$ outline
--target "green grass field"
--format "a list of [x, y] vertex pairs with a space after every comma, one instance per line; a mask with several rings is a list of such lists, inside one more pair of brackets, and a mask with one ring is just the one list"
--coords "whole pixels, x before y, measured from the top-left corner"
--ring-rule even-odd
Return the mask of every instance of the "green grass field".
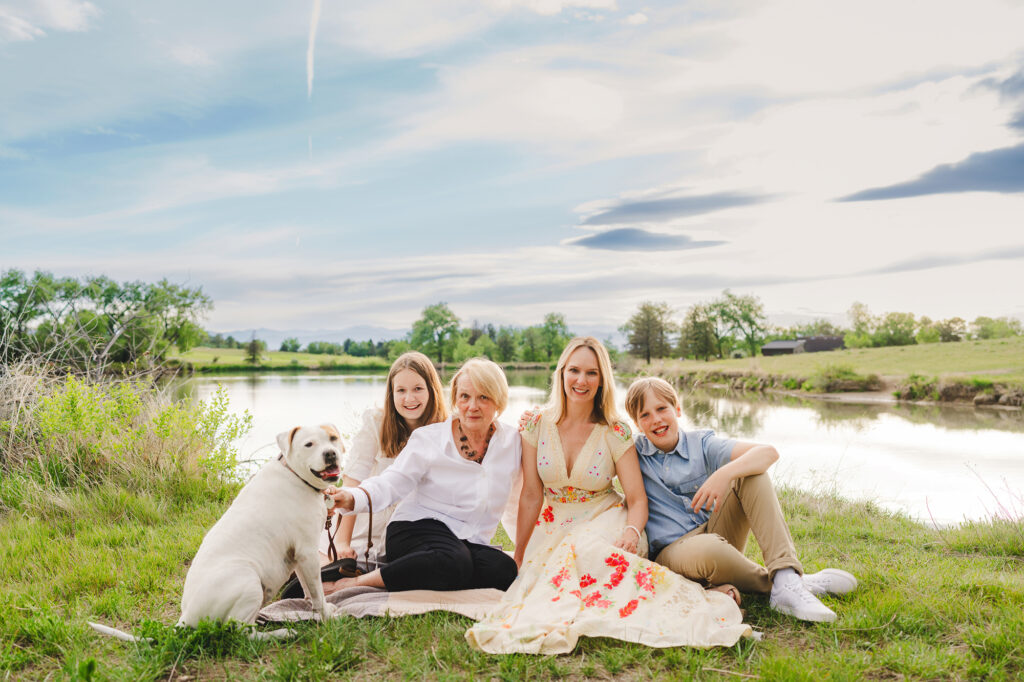
[[169, 356], [169, 360], [190, 364], [198, 371], [250, 371], [254, 369], [279, 369], [312, 370], [328, 369], [387, 370], [390, 365], [387, 359], [379, 357], [358, 357], [347, 355], [331, 355], [296, 352], [266, 351], [262, 354], [258, 368], [246, 362], [246, 352], [242, 349], [236, 349], [197, 347], [185, 353], [174, 353]]
[[[805, 624], [769, 611], [765, 596], [745, 596], [746, 621], [765, 634], [763, 642], [744, 641], [729, 649], [655, 649], [603, 639], [584, 639], [573, 653], [559, 657], [485, 655], [470, 649], [462, 639], [470, 620], [447, 612], [401, 618], [339, 619], [324, 625], [301, 624], [297, 640], [255, 644], [229, 628], [179, 632], [172, 628], [187, 564], [205, 531], [227, 506], [229, 499], [167, 498], [105, 486], [66, 495], [62, 507], [0, 519], [0, 611], [0, 679], [208, 680], [223, 679], [295, 680], [349, 679], [736, 679], [752, 675], [771, 680], [948, 679], [1013, 679], [1024, 673], [1024, 572], [1021, 522], [979, 525], [938, 532], [873, 507], [792, 492], [783, 494], [783, 505], [807, 570], [841, 565], [858, 575], [862, 587], [845, 599], [825, 599], [840, 616], [835, 624]], [[156, 638], [153, 644], [131, 645], [92, 633], [85, 623], [90, 619]]]
[[816, 353], [706, 361], [654, 360], [649, 367], [635, 359], [624, 360], [620, 367], [627, 372], [645, 372], [666, 376], [700, 372], [729, 372], [810, 377], [828, 365], [846, 365], [861, 375], [876, 374], [889, 380], [899, 380], [914, 374], [946, 380], [973, 379], [1024, 387], [1024, 336], [1004, 339], [916, 345], [912, 346], [854, 349]]
[[[852, 503], [831, 497], [784, 490], [780, 499], [806, 570], [838, 566], [857, 574], [861, 588], [844, 599], [824, 599], [840, 616], [834, 624], [807, 624], [771, 612], [764, 596], [745, 595], [746, 622], [764, 633], [764, 641], [745, 640], [728, 649], [656, 649], [605, 639], [584, 639], [572, 654], [554, 657], [521, 655], [491, 656], [471, 650], [462, 637], [472, 621], [446, 612], [401, 618], [341, 619], [296, 625], [297, 640], [252, 643], [235, 627], [174, 630], [185, 573], [203, 537], [239, 490], [231, 478], [234, 453], [227, 449], [249, 421], [229, 414], [223, 393], [199, 404], [173, 403], [168, 392], [144, 381], [92, 381], [46, 374], [44, 369], [0, 373], [0, 676], [0, 680], [124, 680], [523, 679], [765, 679], [769, 680], [954, 679], [1020, 679], [1024, 672], [1024, 498], [992, 500], [992, 508], [1009, 512], [993, 521], [937, 531], [868, 503]], [[152, 638], [152, 642], [133, 645], [99, 635], [86, 626], [89, 619]], [[752, 542], [747, 554], [760, 560]]]

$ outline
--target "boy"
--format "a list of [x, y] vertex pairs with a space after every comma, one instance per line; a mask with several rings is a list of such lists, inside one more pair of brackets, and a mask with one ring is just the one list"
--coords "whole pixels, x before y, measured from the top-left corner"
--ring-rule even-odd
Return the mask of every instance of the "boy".
[[[766, 471], [780, 456], [772, 446], [715, 437], [711, 430], [683, 432], [678, 425], [681, 409], [678, 394], [668, 382], [658, 378], [642, 378], [631, 383], [626, 400], [626, 410], [642, 432], [635, 444], [649, 502], [649, 518], [646, 528], [653, 559], [687, 578], [708, 585], [734, 584], [741, 591], [769, 593], [771, 608], [805, 621], [832, 622], [837, 616], [814, 595], [844, 594], [856, 588], [856, 578], [843, 570], [827, 569], [805, 577], [774, 489]], [[742, 554], [751, 529], [761, 549], [765, 567], [751, 561]]]

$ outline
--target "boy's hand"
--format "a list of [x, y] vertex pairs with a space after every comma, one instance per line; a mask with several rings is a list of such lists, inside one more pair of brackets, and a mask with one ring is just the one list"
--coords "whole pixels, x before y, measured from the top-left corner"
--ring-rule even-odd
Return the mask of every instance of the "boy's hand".
[[692, 500], [691, 507], [695, 512], [705, 508], [709, 511], [714, 511], [728, 492], [732, 481], [729, 476], [720, 469], [710, 475], [703, 485], [697, 490]]

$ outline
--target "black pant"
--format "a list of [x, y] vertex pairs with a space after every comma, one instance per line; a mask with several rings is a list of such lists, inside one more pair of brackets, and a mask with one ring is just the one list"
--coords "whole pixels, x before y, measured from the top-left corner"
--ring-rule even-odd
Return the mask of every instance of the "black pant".
[[423, 589], [443, 591], [478, 588], [496, 588], [505, 591], [518, 575], [515, 561], [502, 551], [486, 545], [476, 544], [457, 538], [443, 522], [433, 519], [422, 519], [415, 521], [394, 521], [387, 526], [385, 547], [389, 563], [381, 568], [382, 580], [389, 591]]

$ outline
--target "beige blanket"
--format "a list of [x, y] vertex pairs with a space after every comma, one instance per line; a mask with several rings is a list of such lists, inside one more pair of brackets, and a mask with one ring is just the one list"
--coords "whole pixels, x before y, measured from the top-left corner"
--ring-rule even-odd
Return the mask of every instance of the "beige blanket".
[[[336, 617], [346, 615], [357, 617], [414, 615], [438, 610], [449, 611], [479, 620], [496, 607], [504, 593], [496, 589], [475, 589], [452, 591], [417, 590], [398, 592], [389, 592], [383, 589], [368, 587], [355, 587], [340, 590], [327, 596], [327, 601], [337, 607]], [[316, 620], [320, 617], [312, 609], [307, 599], [285, 599], [267, 605], [260, 611], [257, 622], [264, 623]]]

